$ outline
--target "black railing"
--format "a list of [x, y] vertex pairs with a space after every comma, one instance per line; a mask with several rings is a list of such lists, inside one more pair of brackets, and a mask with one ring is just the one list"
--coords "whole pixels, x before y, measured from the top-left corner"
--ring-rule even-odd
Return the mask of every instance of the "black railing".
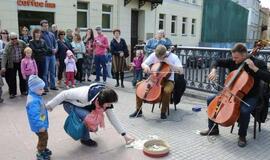
[[[176, 50], [175, 49], [175, 54], [177, 54], [181, 61], [183, 65], [184, 69], [185, 77], [187, 81], [187, 87], [190, 88], [203, 91], [214, 93], [216, 93], [218, 88], [217, 87], [213, 85], [213, 83], [208, 80], [208, 75], [210, 71], [210, 68], [212, 61], [218, 58], [223, 58], [230, 57], [231, 54], [230, 49], [216, 48], [194, 47], [190, 47], [178, 46]], [[267, 63], [270, 63], [270, 50], [261, 50], [257, 55], [258, 58], [263, 60]], [[225, 76], [227, 73], [226, 69], [220, 68], [218, 70], [219, 74], [217, 82], [221, 85], [223, 85], [224, 84]]]

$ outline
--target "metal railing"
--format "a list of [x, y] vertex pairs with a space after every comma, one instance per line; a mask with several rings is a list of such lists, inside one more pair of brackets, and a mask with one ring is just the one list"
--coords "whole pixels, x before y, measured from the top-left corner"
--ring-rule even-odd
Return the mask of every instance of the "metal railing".
[[[213, 84], [213, 83], [208, 80], [208, 75], [210, 71], [210, 67], [212, 62], [216, 59], [219, 58], [223, 58], [230, 57], [231, 54], [230, 49], [220, 48], [216, 48], [196, 47], [192, 47], [178, 46], [176, 50], [175, 49], [175, 53], [180, 59], [184, 68], [185, 78], [187, 81], [187, 87], [190, 88], [197, 90], [205, 91], [208, 92], [215, 93], [219, 90]], [[263, 60], [268, 64], [270, 64], [270, 50], [261, 50], [257, 55], [258, 58]], [[223, 85], [227, 73], [228, 73], [226, 69], [222, 68], [218, 68], [218, 78], [217, 82], [221, 85]]]

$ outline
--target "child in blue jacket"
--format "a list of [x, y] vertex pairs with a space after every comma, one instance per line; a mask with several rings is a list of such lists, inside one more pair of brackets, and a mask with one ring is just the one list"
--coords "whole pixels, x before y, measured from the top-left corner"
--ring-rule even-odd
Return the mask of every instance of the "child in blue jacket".
[[38, 141], [37, 148], [38, 151], [36, 155], [37, 159], [38, 160], [49, 160], [52, 153], [47, 147], [48, 137], [48, 133], [47, 131], [49, 123], [48, 120], [48, 115], [47, 110], [45, 107], [44, 102], [42, 96], [44, 89], [45, 83], [39, 77], [35, 75], [31, 75], [29, 78], [28, 83], [29, 89], [26, 106], [27, 114], [30, 126], [32, 131], [35, 132], [38, 137]]

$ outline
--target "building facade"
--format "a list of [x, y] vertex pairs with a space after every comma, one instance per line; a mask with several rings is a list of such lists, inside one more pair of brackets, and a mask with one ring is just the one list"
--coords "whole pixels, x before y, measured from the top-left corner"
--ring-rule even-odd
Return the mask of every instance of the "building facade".
[[48, 19], [50, 24], [56, 23], [59, 29], [73, 29], [76, 27], [80, 27], [82, 31], [89, 27], [93, 28], [98, 25], [101, 25], [105, 34], [112, 40], [112, 31], [115, 27], [121, 29], [123, 38], [125, 38], [130, 47], [135, 44], [153, 37], [156, 32], [160, 29], [164, 29], [168, 38], [172, 39], [174, 44], [197, 46], [200, 40], [202, 12], [202, 0], [120, 0], [40, 0], [7, 0], [9, 1], [0, 0], [0, 28], [18, 32], [21, 26], [26, 26], [31, 29], [39, 25], [39, 21], [42, 19]]
[[260, 26], [258, 29], [260, 33], [260, 39], [270, 39], [269, 30], [270, 32], [269, 26], [270, 10], [269, 8], [261, 8], [260, 11], [260, 18], [259, 22]]
[[232, 0], [235, 2], [249, 10], [248, 22], [247, 37], [247, 42], [252, 43], [258, 39], [260, 38], [260, 34], [261, 32], [259, 28], [260, 28], [259, 15], [260, 17], [260, 8], [261, 8], [260, 4], [260, 0]]

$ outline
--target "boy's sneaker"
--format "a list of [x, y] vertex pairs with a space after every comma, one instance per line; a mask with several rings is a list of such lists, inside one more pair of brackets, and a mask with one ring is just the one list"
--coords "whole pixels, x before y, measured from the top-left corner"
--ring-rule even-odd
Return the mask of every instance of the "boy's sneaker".
[[67, 85], [66, 88], [67, 89], [71, 88]]
[[75, 88], [77, 86], [73, 85], [72, 84], [72, 88]]
[[44, 150], [47, 155], [51, 156], [52, 155], [52, 151], [47, 148]]
[[43, 152], [39, 152], [36, 154], [36, 158], [38, 158], [35, 160], [50, 160], [50, 156], [45, 152], [47, 151], [41, 151]]

